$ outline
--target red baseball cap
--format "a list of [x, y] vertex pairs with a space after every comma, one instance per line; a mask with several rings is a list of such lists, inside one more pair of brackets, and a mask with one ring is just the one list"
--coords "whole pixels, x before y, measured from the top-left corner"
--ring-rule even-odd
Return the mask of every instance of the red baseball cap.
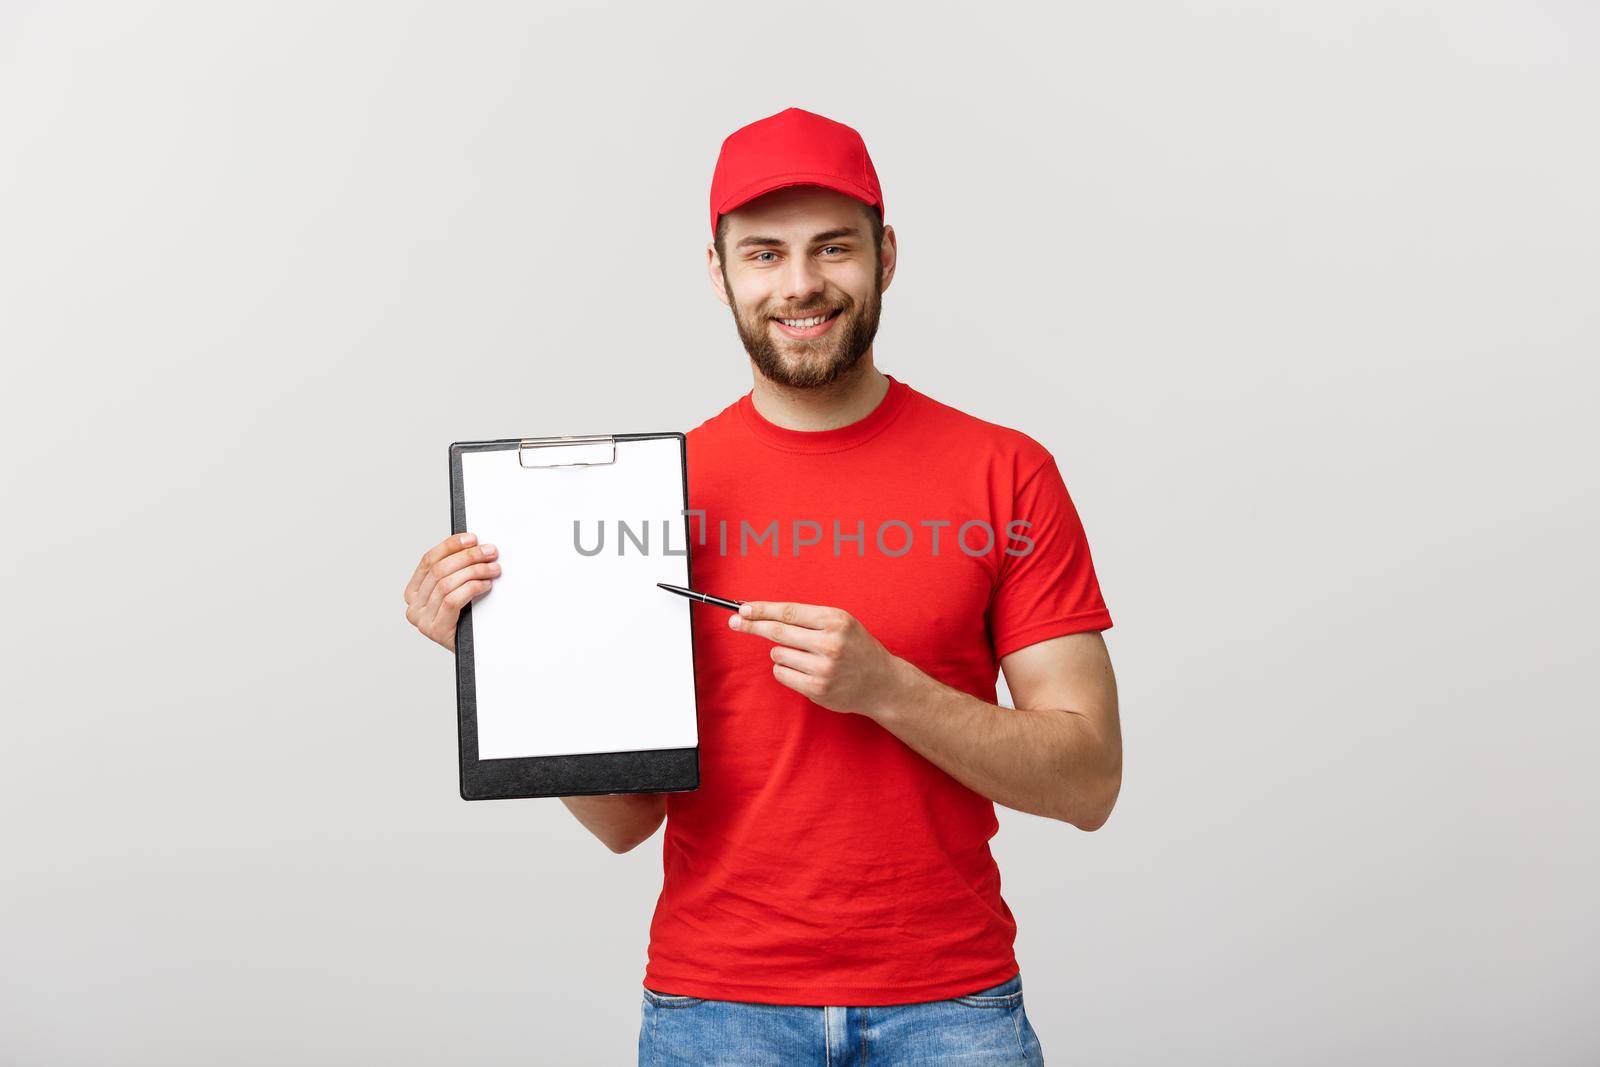
[[784, 186], [817, 185], [835, 190], [883, 210], [883, 196], [876, 173], [860, 133], [850, 127], [799, 108], [793, 107], [738, 129], [724, 140], [713, 175], [710, 194], [710, 221], [714, 238], [719, 217], [762, 195]]

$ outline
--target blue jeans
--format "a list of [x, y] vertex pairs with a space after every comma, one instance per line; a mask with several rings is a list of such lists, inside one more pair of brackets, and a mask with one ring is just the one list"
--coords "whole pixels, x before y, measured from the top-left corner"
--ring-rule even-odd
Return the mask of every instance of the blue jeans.
[[1025, 1014], [1020, 974], [996, 986], [945, 1000], [878, 1007], [821, 1007], [760, 1004], [671, 995], [644, 988], [638, 1052], [638, 1067], [937, 1067], [944, 1063], [968, 1067], [1043, 1067], [1042, 1047]]

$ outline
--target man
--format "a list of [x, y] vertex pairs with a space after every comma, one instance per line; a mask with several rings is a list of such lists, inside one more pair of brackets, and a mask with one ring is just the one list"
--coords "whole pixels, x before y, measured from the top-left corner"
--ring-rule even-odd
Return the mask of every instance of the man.
[[[1106, 822], [1121, 785], [1121, 746], [1115, 682], [1101, 631], [1111, 626], [1078, 517], [1051, 454], [1025, 434], [970, 417], [877, 370], [872, 344], [898, 253], [871, 158], [854, 129], [793, 107], [729, 135], [713, 175], [707, 268], [713, 289], [730, 310], [754, 372], [754, 389], [688, 434], [692, 566], [699, 589], [748, 602], [738, 614], [693, 604], [702, 780], [695, 792], [562, 798], [578, 819], [617, 853], [634, 848], [666, 820], [663, 888], [652, 923], [639, 1044], [640, 1064], [1041, 1064], [1042, 1050], [1023, 1009], [1012, 919], [987, 842], [997, 830], [994, 802], [1094, 830]], [[498, 570], [492, 549], [463, 534], [427, 551], [406, 589], [407, 619], [449, 649], [461, 607], [488, 591]], [[997, 669], [1003, 671], [1017, 708], [995, 705]]]

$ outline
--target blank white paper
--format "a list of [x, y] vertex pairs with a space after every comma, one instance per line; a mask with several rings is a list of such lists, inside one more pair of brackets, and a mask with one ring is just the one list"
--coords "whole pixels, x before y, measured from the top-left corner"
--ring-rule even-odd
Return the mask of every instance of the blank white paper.
[[[522, 467], [517, 448], [461, 453], [466, 529], [497, 548], [502, 570], [489, 593], [472, 603], [471, 619], [480, 759], [487, 759], [686, 748], [698, 745], [688, 600], [657, 588], [657, 582], [688, 586], [687, 536], [679, 439], [675, 437], [617, 442], [614, 463], [591, 466]], [[593, 458], [559, 446], [529, 450], [530, 463]], [[604, 538], [600, 553], [583, 556], [574, 543], [574, 521], [584, 550], [591, 551]], [[623, 540], [619, 524], [625, 523], [634, 537]]]

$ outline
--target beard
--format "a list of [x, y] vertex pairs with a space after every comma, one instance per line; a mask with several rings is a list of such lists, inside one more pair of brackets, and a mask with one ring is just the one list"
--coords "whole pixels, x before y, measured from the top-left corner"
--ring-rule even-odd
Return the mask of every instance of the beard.
[[823, 337], [799, 340], [782, 335], [768, 307], [746, 315], [730, 297], [731, 308], [741, 342], [761, 374], [775, 384], [800, 389], [820, 388], [839, 381], [854, 369], [871, 346], [877, 332], [881, 310], [881, 270], [865, 306], [858, 306], [848, 295], [834, 289], [824, 293], [815, 303], [815, 309], [839, 309], [837, 320]]

